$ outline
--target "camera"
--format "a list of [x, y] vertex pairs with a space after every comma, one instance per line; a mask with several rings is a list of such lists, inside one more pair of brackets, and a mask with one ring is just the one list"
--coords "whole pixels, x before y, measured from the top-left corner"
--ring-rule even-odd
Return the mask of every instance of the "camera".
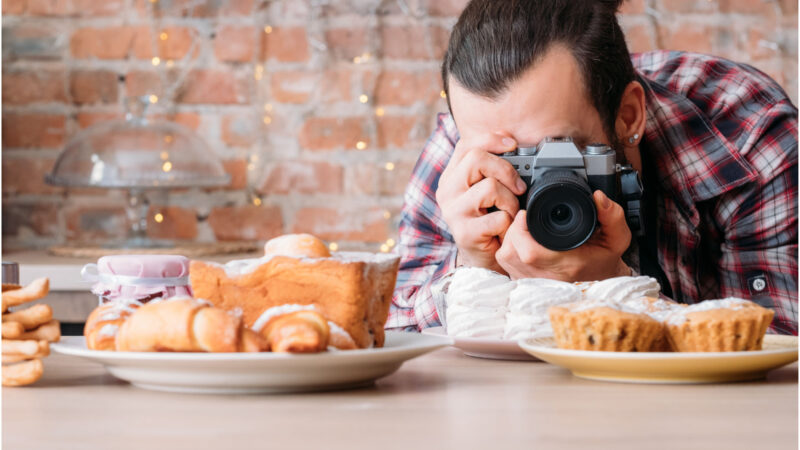
[[519, 196], [520, 208], [527, 210], [527, 225], [532, 238], [546, 248], [556, 251], [565, 251], [579, 247], [591, 237], [597, 225], [597, 214], [592, 195], [595, 190], [601, 190], [612, 200], [621, 204], [625, 210], [628, 225], [634, 235], [643, 235], [643, 220], [641, 213], [642, 186], [637, 172], [630, 167], [616, 164], [616, 152], [606, 144], [590, 144], [581, 149], [568, 137], [547, 137], [535, 147], [520, 147], [513, 151], [502, 154], [501, 158], [511, 163], [528, 187], [525, 193]]

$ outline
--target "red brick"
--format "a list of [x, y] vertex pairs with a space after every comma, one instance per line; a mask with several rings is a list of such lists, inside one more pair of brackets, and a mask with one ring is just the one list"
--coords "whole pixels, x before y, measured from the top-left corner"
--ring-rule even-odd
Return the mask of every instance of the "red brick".
[[[173, 206], [151, 206], [148, 211], [147, 224], [147, 233], [148, 237], [157, 239], [194, 240], [197, 236], [197, 215], [194, 210]], [[156, 214], [160, 214], [161, 222], [156, 221]]]
[[437, 60], [442, 60], [448, 47], [450, 35], [450, 28], [435, 26], [430, 27], [431, 41], [433, 48], [433, 58]]
[[28, 14], [35, 16], [111, 16], [119, 14], [124, 10], [125, 6], [124, 0], [28, 0]]
[[50, 203], [43, 203], [39, 202], [34, 204], [4, 204], [2, 218], [2, 232], [4, 236], [16, 236], [23, 227], [32, 230], [35, 235], [39, 236], [56, 237], [59, 231], [58, 216], [58, 209], [57, 205]]
[[273, 59], [282, 62], [303, 62], [308, 60], [310, 56], [309, 45], [305, 27], [273, 27], [271, 33], [260, 33], [262, 40], [262, 60]]
[[27, 8], [27, 4], [28, 0], [2, 0], [2, 13], [4, 16], [13, 15], [21, 15], [25, 13]]
[[219, 10], [219, 15], [224, 16], [247, 16], [252, 14], [254, 8], [255, 0], [228, 0], [224, 7]]
[[208, 218], [208, 222], [218, 241], [245, 240], [249, 241], [258, 240], [268, 240], [283, 233], [283, 225], [280, 207], [265, 205], [260, 206], [248, 205], [246, 206], [237, 206], [213, 208]]
[[2, 185], [3, 195], [34, 194], [53, 194], [61, 192], [61, 188], [54, 187], [46, 184], [44, 180], [45, 175], [52, 170], [55, 160], [50, 158], [12, 158], [4, 157], [2, 161]]
[[781, 6], [781, 10], [784, 15], [792, 15], [797, 16], [798, 12], [798, 1], [794, 0], [779, 0], [780, 6]]
[[227, 62], [247, 62], [253, 59], [255, 52], [257, 30], [253, 27], [231, 26], [226, 26], [219, 29], [214, 40], [214, 52], [217, 60]]
[[292, 193], [309, 194], [338, 194], [342, 192], [343, 186], [343, 170], [341, 166], [336, 165], [325, 162], [299, 161], [278, 161], [266, 168], [263, 180], [259, 186], [259, 192], [266, 195], [273, 194], [288, 194]]
[[270, 85], [272, 98], [277, 102], [298, 104], [307, 102], [316, 90], [319, 95], [318, 100], [323, 103], [330, 103], [349, 100], [350, 95], [351, 72], [346, 70], [329, 70], [321, 75], [315, 72], [303, 71], [278, 71], [271, 74]]
[[[157, 38], [159, 57], [163, 60], [178, 60], [183, 58], [187, 55], [191, 48], [195, 34], [191, 29], [184, 27], [167, 27], [162, 29]], [[162, 33], [166, 33], [167, 40], [161, 39]], [[197, 50], [194, 55], [198, 55]]]
[[248, 161], [245, 159], [233, 159], [231, 160], [223, 160], [222, 163], [226, 172], [231, 178], [231, 182], [225, 188], [229, 190], [241, 190], [247, 188], [248, 172]]
[[74, 33], [70, 41], [70, 47], [73, 57], [80, 59], [92, 58], [105, 59], [124, 59], [131, 55], [137, 58], [144, 59], [150, 59], [153, 55], [148, 27], [120, 26], [122, 27], [96, 28], [81, 28]]
[[705, 12], [713, 13], [717, 8], [717, 4], [718, 2], [690, 0], [661, 0], [660, 6], [659, 10], [666, 12], [688, 13]]
[[645, 4], [644, 0], [624, 0], [619, 11], [622, 14], [643, 14], [645, 11]]
[[[210, 18], [220, 16], [239, 16], [248, 15], [253, 12], [254, 0], [230, 0], [226, 1], [210, 0], [172, 0], [158, 2], [155, 9], [157, 17], [176, 17], [183, 18], [187, 17], [204, 18]], [[134, 0], [134, 8], [138, 15], [146, 18], [151, 16], [150, 9], [150, 0]]]
[[201, 117], [198, 113], [182, 112], [180, 113], [176, 113], [167, 117], [167, 120], [180, 124], [190, 129], [195, 130], [199, 128], [201, 121]]
[[340, 148], [349, 149], [354, 149], [358, 141], [367, 141], [367, 135], [365, 131], [363, 118], [345, 118], [311, 117], [305, 121], [300, 132], [299, 142], [302, 147], [311, 150], [323, 150]]
[[430, 104], [438, 99], [441, 88], [440, 76], [438, 72], [427, 72], [417, 73], [401, 71], [385, 71], [378, 77], [375, 103], [382, 105], [394, 105], [409, 106], [420, 101]]
[[2, 100], [4, 105], [21, 105], [35, 103], [64, 103], [67, 99], [65, 85], [65, 72], [59, 71], [35, 70], [37, 71], [13, 72], [4, 72], [2, 78]]
[[347, 193], [373, 195], [398, 196], [404, 193], [409, 182], [414, 165], [414, 162], [392, 162], [393, 166], [393, 170], [387, 170], [385, 164], [387, 163], [377, 164], [364, 163], [348, 167], [347, 178], [348, 182], [347, 189]]
[[664, 49], [689, 51], [701, 53], [712, 53], [713, 30], [709, 26], [698, 24], [693, 24], [683, 23], [675, 27], [663, 27], [661, 30], [661, 41]]
[[77, 114], [76, 118], [79, 128], [83, 129], [100, 122], [122, 119], [123, 115], [119, 113], [111, 112], [81, 112]]
[[454, 17], [458, 17], [465, 7], [469, 0], [426, 0], [428, 15], [435, 16]]
[[232, 115], [222, 117], [221, 130], [221, 135], [223, 142], [230, 146], [239, 147], [248, 147], [253, 144], [258, 136], [258, 126], [251, 115]]
[[45, 148], [61, 148], [64, 143], [66, 120], [65, 116], [46, 114], [15, 114], [7, 113], [2, 115], [2, 138], [3, 148], [30, 148], [34, 147]]
[[745, 0], [719, 0], [719, 11], [723, 13], [755, 14], [768, 14], [773, 7], [772, 2]]
[[420, 143], [412, 138], [412, 133], [419, 118], [412, 116], [384, 116], [377, 119], [378, 146], [381, 148], [408, 148], [409, 146], [418, 144]]
[[630, 52], [644, 52], [656, 49], [655, 41], [650, 25], [637, 24], [632, 26], [626, 27], [624, 31], [627, 44]]
[[20, 22], [20, 23], [4, 25], [3, 30], [3, 56], [4, 60], [22, 59], [55, 60], [63, 58], [68, 41], [63, 37], [69, 33], [66, 25], [49, 23], [45, 24], [37, 23]]
[[178, 100], [183, 103], [194, 104], [241, 104], [250, 100], [247, 91], [247, 87], [244, 80], [238, 78], [233, 72], [217, 70], [194, 70], [186, 78], [181, 95]]
[[90, 241], [97, 246], [97, 239], [124, 238], [128, 232], [129, 224], [124, 207], [119, 206], [101, 205], [88, 205], [78, 204], [78, 199], [72, 199], [73, 203], [64, 208], [64, 213], [66, 228], [66, 236], [67, 240], [86, 242]]
[[127, 96], [138, 96], [154, 94], [158, 96], [163, 95], [163, 90], [161, 78], [157, 72], [153, 71], [148, 71], [134, 70], [129, 72], [125, 76], [125, 90]]
[[118, 75], [109, 71], [73, 71], [70, 76], [70, 92], [73, 102], [77, 104], [116, 103], [118, 96]]
[[375, 208], [361, 211], [355, 214], [353, 210], [328, 208], [303, 208], [296, 213], [292, 232], [297, 233], [311, 233], [322, 239], [332, 241], [339, 240], [369, 242], [383, 242], [389, 237], [389, 221], [383, 217], [383, 210]]
[[[360, 28], [342, 28], [338, 29], [330, 29], [325, 32], [325, 37], [328, 50], [331, 54], [338, 58], [345, 59], [352, 59], [358, 56], [362, 56], [367, 49], [367, 30]], [[384, 45], [389, 44], [385, 40]]]
[[425, 38], [426, 27], [418, 25], [405, 24], [398, 26], [387, 26], [381, 29], [381, 33], [383, 46], [381, 51], [383, 56], [388, 59], [402, 59], [421, 60], [433, 57], [432, 50], [428, 45]]

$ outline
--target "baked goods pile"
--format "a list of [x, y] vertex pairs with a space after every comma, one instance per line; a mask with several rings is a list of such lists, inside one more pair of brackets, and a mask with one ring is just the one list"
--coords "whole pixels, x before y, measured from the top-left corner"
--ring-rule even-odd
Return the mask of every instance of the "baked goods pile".
[[3, 284], [2, 289], [2, 386], [20, 386], [34, 383], [43, 375], [43, 364], [41, 359], [50, 354], [49, 343], [59, 341], [61, 336], [59, 322], [54, 320], [51, 307], [45, 304], [37, 304], [10, 312], [9, 308], [18, 306], [45, 297], [49, 291], [49, 281], [46, 277], [35, 280], [25, 287]]
[[743, 299], [731, 298], [704, 301], [690, 306], [659, 298], [660, 287], [654, 279], [647, 277], [621, 277], [593, 282], [570, 283], [539, 279], [524, 279], [513, 281], [503, 275], [483, 269], [459, 268], [454, 275], [447, 292], [446, 322], [448, 334], [455, 336], [488, 337], [515, 340], [552, 335], [559, 348], [584, 350], [650, 352], [670, 351], [693, 352], [761, 350], [764, 336], [775, 312]]
[[88, 318], [84, 332], [88, 348], [98, 350], [139, 351], [197, 351], [212, 352], [267, 351], [299, 353], [320, 352], [332, 348], [341, 350], [382, 346], [384, 338], [383, 327], [387, 318], [399, 260], [398, 256], [367, 253], [343, 252], [331, 254], [321, 240], [309, 235], [287, 235], [269, 241], [265, 246], [265, 256], [257, 259], [235, 260], [223, 265], [198, 261], [191, 261], [189, 274], [194, 297], [150, 298], [147, 304], [132, 298], [119, 298], [100, 305]]

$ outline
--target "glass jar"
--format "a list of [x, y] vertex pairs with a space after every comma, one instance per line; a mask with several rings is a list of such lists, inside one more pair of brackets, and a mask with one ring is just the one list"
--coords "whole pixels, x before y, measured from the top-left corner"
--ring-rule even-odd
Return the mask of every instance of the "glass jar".
[[189, 280], [189, 261], [186, 257], [177, 255], [114, 255], [101, 257], [96, 264], [88, 264], [83, 267], [81, 274], [84, 280], [94, 282], [92, 292], [99, 297], [99, 304], [110, 302], [141, 305], [150, 301], [178, 296], [192, 296]]

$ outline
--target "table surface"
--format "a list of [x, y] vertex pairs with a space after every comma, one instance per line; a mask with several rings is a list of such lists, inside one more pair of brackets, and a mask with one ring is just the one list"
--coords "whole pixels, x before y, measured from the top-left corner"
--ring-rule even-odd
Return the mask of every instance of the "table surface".
[[546, 363], [485, 360], [464, 356], [458, 349], [446, 348], [404, 363], [399, 371], [364, 389], [320, 393], [269, 395], [198, 395], [163, 393], [138, 389], [111, 376], [97, 363], [58, 354], [45, 358], [45, 376], [32, 386], [2, 389], [3, 444], [6, 449], [168, 448], [383, 449], [389, 448], [484, 449], [604, 448], [619, 449], [796, 449], [798, 445], [798, 382], [797, 362], [771, 372], [765, 381], [706, 385], [653, 385], [600, 382], [575, 378], [566, 370]]

